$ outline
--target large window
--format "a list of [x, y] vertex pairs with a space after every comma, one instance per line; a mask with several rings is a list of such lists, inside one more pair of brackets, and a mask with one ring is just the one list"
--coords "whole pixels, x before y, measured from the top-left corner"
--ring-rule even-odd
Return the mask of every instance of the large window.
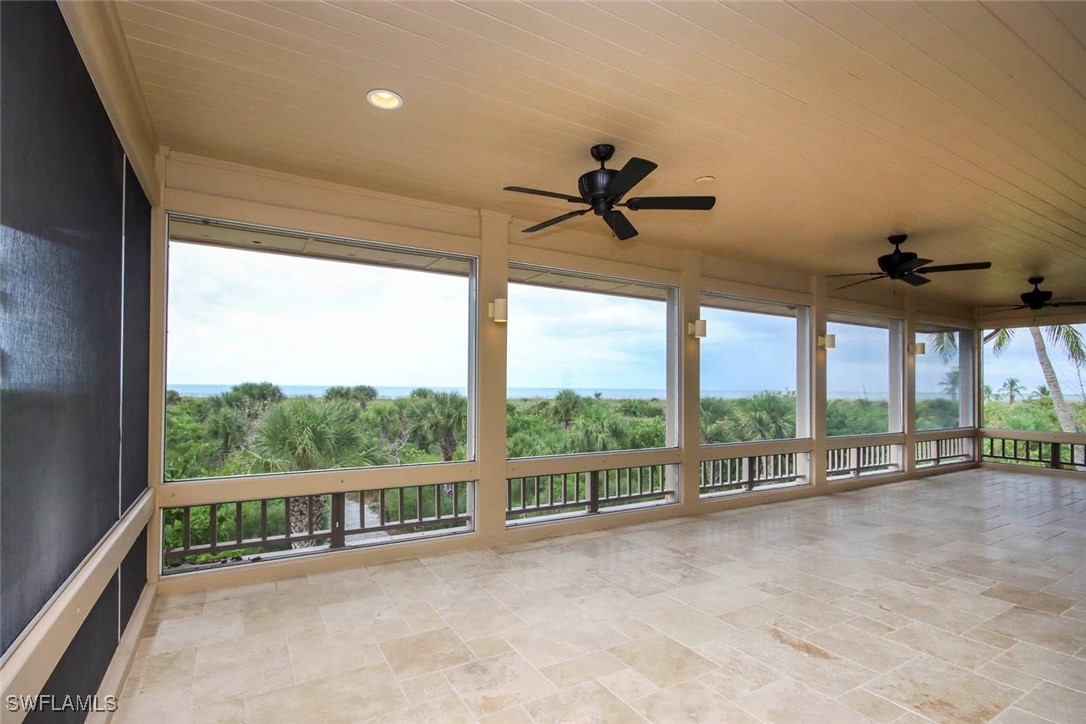
[[826, 332], [835, 337], [835, 347], [827, 350], [827, 434], [831, 436], [901, 432], [901, 323], [897, 320], [830, 313]]
[[805, 437], [808, 433], [806, 381], [807, 369], [806, 338], [807, 308], [727, 297], [706, 293], [702, 295], [701, 317], [707, 323], [707, 336], [700, 341], [701, 442], [705, 444]]
[[674, 443], [669, 402], [668, 315], [670, 290], [665, 287], [608, 278], [591, 277], [543, 269], [514, 266], [509, 269], [507, 452], [510, 458], [620, 450], [658, 448]]
[[922, 323], [917, 325], [916, 342], [925, 344], [925, 354], [915, 356], [915, 408], [916, 430], [943, 429], [972, 425], [972, 332]]
[[300, 236], [180, 218], [170, 219], [165, 470], [168, 480], [472, 459], [471, 406], [468, 399], [470, 259]]
[[1065, 432], [1086, 432], [1086, 350], [1083, 343], [1086, 338], [1086, 324], [1017, 328], [991, 329], [983, 331], [983, 425], [989, 428]]

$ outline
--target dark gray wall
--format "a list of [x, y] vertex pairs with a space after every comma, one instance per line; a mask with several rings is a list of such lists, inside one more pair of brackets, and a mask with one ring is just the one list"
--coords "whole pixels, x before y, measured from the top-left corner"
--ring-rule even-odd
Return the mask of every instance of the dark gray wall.
[[[147, 378], [150, 205], [126, 163], [122, 149], [57, 6], [51, 2], [4, 2], [0, 3], [0, 215], [0, 283], [3, 416], [0, 420], [0, 595], [3, 599], [0, 651], [8, 647], [147, 484]], [[54, 693], [93, 694], [116, 645], [119, 623], [145, 583], [141, 552], [134, 551], [94, 608], [50, 682]]]

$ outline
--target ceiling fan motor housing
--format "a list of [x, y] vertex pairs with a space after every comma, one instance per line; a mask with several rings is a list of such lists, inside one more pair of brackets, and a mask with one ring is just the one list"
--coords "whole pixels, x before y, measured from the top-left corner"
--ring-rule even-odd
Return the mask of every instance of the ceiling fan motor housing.
[[592, 206], [594, 213], [601, 216], [611, 211], [613, 202], [607, 198], [607, 189], [611, 179], [618, 171], [610, 169], [601, 168], [583, 174], [578, 181], [578, 187], [581, 197]]

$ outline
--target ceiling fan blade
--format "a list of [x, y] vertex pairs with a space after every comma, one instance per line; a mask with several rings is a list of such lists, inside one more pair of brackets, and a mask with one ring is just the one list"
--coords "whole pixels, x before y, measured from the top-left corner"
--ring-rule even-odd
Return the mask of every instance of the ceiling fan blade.
[[885, 273], [865, 272], [861, 273], [850, 273], [838, 274], [826, 275], [826, 279], [827, 278], [849, 277], [854, 276], [867, 276], [882, 277], [887, 275]]
[[604, 215], [604, 219], [619, 240], [626, 240], [639, 234], [637, 231], [621, 211], [614, 211]]
[[709, 210], [713, 208], [717, 199], [713, 196], [675, 196], [673, 197], [642, 197], [629, 199], [624, 205], [632, 211], [654, 209], [695, 210]]
[[1065, 302], [1050, 302], [1045, 306], [1057, 307], [1080, 306], [1086, 306], [1086, 301], [1067, 301]]
[[931, 282], [931, 280], [925, 277], [917, 275], [916, 273], [911, 273], [900, 277], [901, 280], [912, 286], [920, 286]]
[[920, 258], [916, 258], [902, 263], [897, 266], [897, 271], [902, 272], [911, 272], [924, 265], [931, 264], [933, 260]]
[[978, 270], [989, 269], [991, 266], [991, 262], [979, 262], [931, 266], [920, 269], [915, 269], [916, 273], [923, 274], [953, 271]]
[[606, 190], [609, 199], [618, 199], [623, 196], [648, 175], [658, 167], [656, 163], [635, 157], [630, 159], [616, 175], [611, 178]]
[[836, 288], [837, 291], [841, 290], [861, 284], [876, 280], [880, 278], [884, 278], [889, 275], [880, 274], [871, 278], [862, 280], [841, 286]]
[[586, 203], [583, 199], [565, 194], [515, 186], [506, 186], [503, 190], [511, 191], [515, 192], [543, 196], [565, 200], [572, 203]]
[[522, 230], [522, 233], [529, 233], [538, 231], [574, 217], [583, 215], [592, 209], [587, 208], [586, 209], [570, 212], [548, 220], [541, 223]]

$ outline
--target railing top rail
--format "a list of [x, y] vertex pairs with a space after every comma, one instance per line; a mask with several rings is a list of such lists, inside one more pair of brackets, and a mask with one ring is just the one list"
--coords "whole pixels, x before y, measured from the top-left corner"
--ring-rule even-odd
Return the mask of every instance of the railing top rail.
[[157, 488], [158, 507], [174, 507], [335, 493], [419, 485], [472, 481], [478, 479], [478, 465], [473, 462], [451, 462], [396, 466], [386, 466], [243, 476], [168, 483]]
[[875, 434], [856, 435], [833, 437], [827, 438], [827, 449], [831, 450], [891, 444], [904, 444], [906, 437], [904, 433], [879, 433]]
[[980, 432], [981, 436], [987, 438], [1000, 438], [1042, 442], [1053, 442], [1086, 445], [1086, 434], [1057, 432], [1013, 430], [981, 428]]
[[959, 428], [950, 428], [918, 431], [914, 434], [917, 442], [945, 439], [972, 438], [977, 432], [977, 428], [969, 427], [961, 427]]
[[551, 475], [609, 469], [676, 464], [681, 461], [681, 451], [677, 448], [662, 448], [649, 450], [629, 451], [619, 451], [533, 458], [524, 458], [509, 460], [506, 465], [506, 478], [513, 478], [537, 475]]
[[700, 461], [774, 454], [810, 452], [813, 448], [813, 441], [809, 438], [772, 440], [713, 444], [700, 446], [698, 456]]

